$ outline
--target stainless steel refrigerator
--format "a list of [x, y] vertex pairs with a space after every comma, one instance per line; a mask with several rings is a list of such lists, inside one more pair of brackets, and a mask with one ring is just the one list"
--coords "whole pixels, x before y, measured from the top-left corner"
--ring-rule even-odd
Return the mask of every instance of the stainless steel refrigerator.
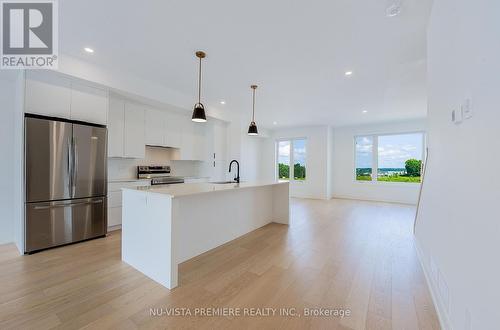
[[25, 115], [25, 183], [26, 193], [25, 216], [25, 251], [29, 253], [48, 248], [106, 235], [107, 231], [107, 129], [102, 126], [62, 120], [55, 120], [39, 116]]

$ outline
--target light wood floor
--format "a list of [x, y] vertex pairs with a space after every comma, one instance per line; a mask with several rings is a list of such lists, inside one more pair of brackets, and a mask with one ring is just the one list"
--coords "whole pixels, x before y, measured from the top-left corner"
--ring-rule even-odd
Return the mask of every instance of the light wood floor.
[[[75, 329], [79, 328], [98, 329], [114, 328], [121, 329], [153, 328], [246, 329], [439, 329], [437, 318], [415, 251], [411, 231], [414, 208], [409, 206], [342, 200], [321, 201], [296, 199], [292, 201], [291, 226], [272, 224], [182, 264], [180, 270], [180, 287], [169, 291], [120, 261], [120, 232], [114, 232], [106, 238], [55, 249], [28, 256], [19, 256], [12, 245], [0, 246], [0, 329]], [[249, 308], [253, 307], [296, 308], [300, 314], [306, 306], [333, 309], [345, 308], [351, 311], [351, 317], [196, 317], [150, 317], [150, 308], [190, 308], [215, 307]], [[151, 250], [151, 258], [155, 258], [155, 252]]]

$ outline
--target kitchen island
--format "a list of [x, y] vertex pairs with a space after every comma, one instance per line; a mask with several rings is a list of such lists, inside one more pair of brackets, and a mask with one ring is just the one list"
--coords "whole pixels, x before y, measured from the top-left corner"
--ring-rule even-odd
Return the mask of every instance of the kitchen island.
[[169, 289], [175, 288], [178, 284], [178, 265], [183, 262], [272, 222], [284, 224], [289, 223], [289, 182], [245, 182], [220, 184], [208, 183], [175, 184], [162, 186], [127, 188], [123, 188], [122, 243], [122, 260]]

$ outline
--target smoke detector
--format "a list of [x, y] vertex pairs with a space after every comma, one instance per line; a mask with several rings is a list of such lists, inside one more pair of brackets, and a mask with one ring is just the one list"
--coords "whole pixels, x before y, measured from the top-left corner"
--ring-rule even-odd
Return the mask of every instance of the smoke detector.
[[400, 0], [390, 0], [386, 8], [386, 16], [389, 17], [394, 17], [400, 15], [402, 6], [402, 1]]

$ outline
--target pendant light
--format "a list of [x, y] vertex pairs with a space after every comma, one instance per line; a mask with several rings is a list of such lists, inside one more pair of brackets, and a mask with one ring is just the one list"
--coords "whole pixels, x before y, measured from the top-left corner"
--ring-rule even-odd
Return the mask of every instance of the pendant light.
[[253, 91], [253, 99], [252, 116], [252, 120], [249, 126], [248, 131], [248, 135], [250, 135], [254, 136], [258, 135], [258, 131], [257, 126], [255, 122], [255, 96], [256, 88], [259, 86], [255, 85], [251, 85], [251, 87]]
[[192, 121], [195, 122], [206, 122], [206, 118], [205, 111], [203, 104], [201, 102], [201, 73], [202, 59], [205, 58], [206, 54], [202, 51], [198, 51], [194, 54], [199, 58], [199, 63], [198, 96], [198, 101], [194, 106], [194, 108], [192, 116]]

